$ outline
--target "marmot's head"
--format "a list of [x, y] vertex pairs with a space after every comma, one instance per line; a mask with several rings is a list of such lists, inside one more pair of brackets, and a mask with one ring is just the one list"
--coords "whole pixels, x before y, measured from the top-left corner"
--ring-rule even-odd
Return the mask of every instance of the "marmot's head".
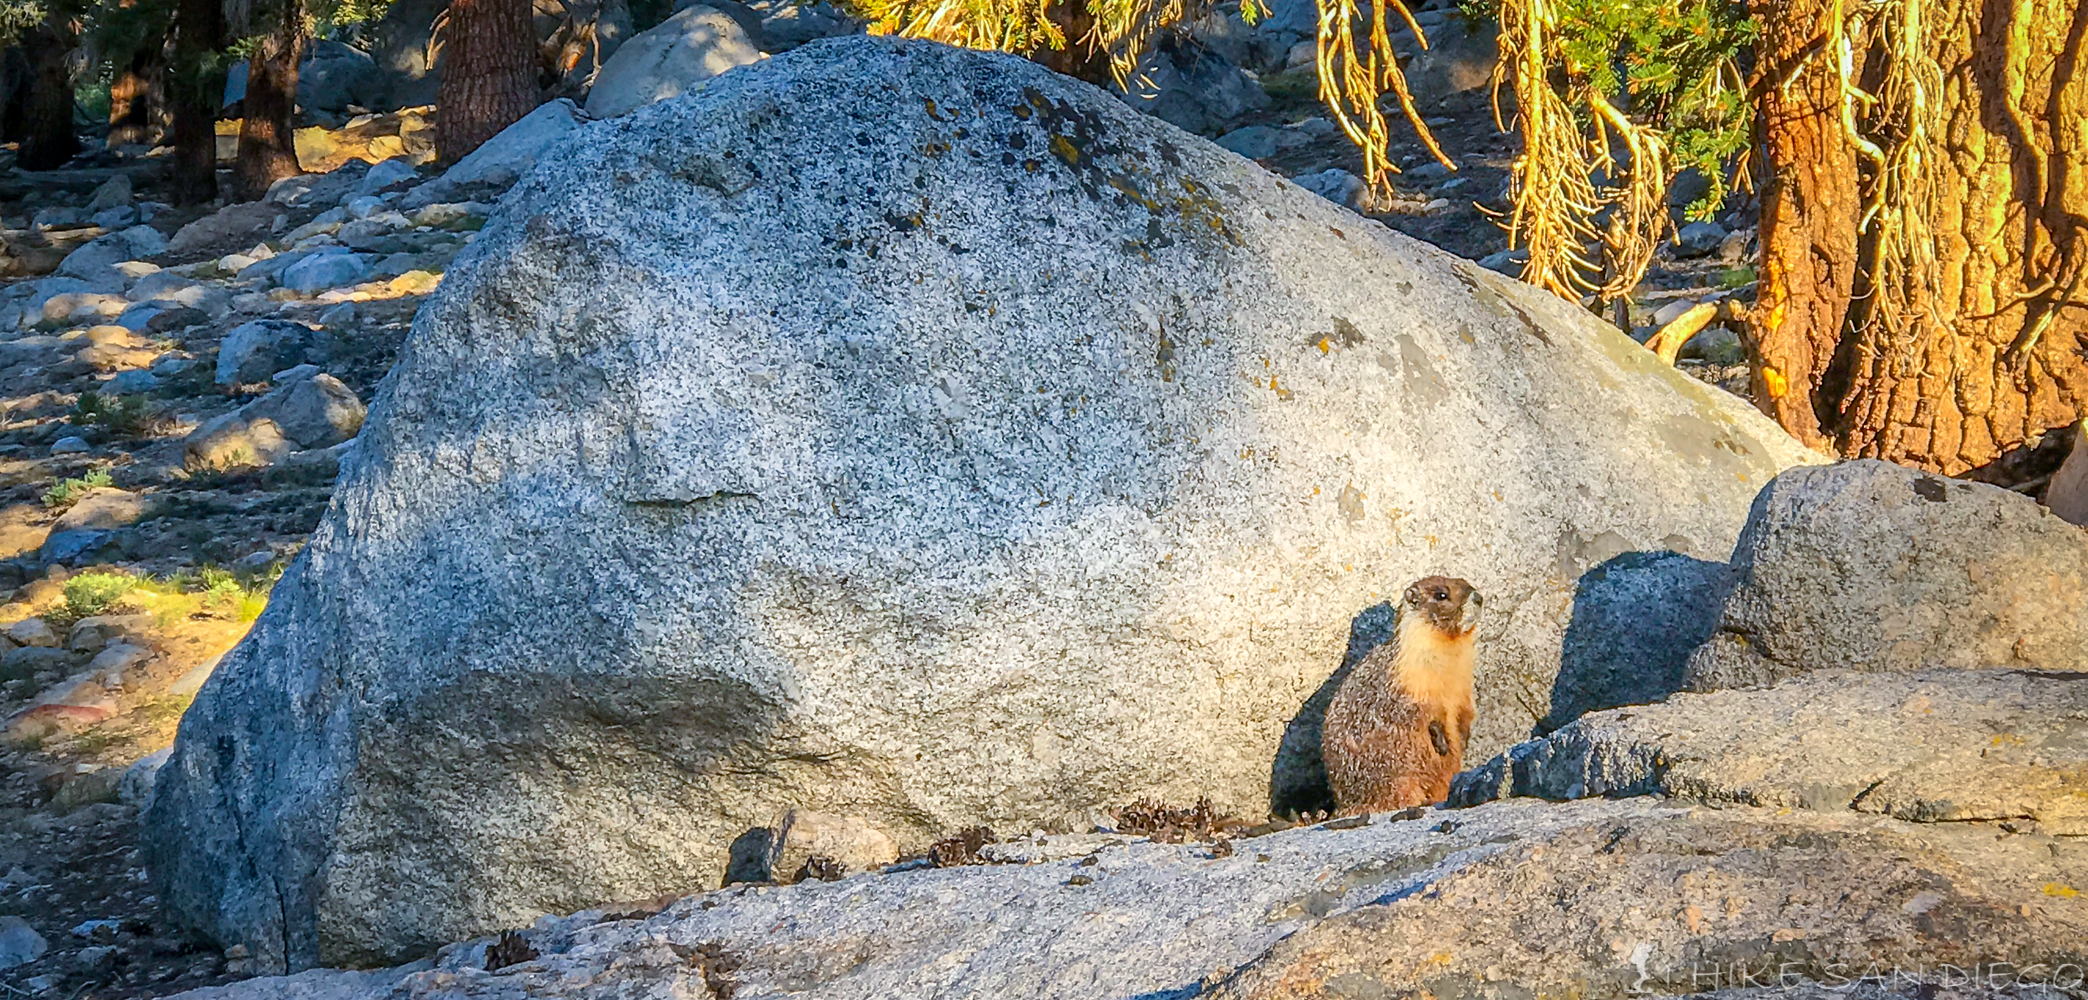
[[1466, 580], [1441, 576], [1430, 576], [1415, 582], [1405, 592], [1402, 614], [1416, 616], [1442, 633], [1460, 638], [1470, 634], [1477, 624], [1483, 599]]

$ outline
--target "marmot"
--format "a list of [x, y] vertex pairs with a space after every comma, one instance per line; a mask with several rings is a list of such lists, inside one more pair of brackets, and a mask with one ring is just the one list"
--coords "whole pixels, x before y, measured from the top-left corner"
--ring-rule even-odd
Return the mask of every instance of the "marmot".
[[1465, 580], [1432, 575], [1411, 585], [1404, 594], [1394, 638], [1366, 655], [1343, 682], [1326, 713], [1322, 733], [1323, 759], [1338, 814], [1399, 810], [1446, 800], [1452, 778], [1459, 771], [1474, 717], [1473, 687], [1474, 633], [1483, 599]]

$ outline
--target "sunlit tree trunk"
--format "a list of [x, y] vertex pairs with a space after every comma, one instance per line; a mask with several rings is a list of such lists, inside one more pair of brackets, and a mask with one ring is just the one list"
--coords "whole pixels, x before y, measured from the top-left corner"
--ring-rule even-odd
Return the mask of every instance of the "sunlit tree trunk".
[[1838, 77], [1831, 62], [1817, 56], [1831, 12], [1824, 0], [1751, 0], [1749, 7], [1761, 30], [1757, 45], [1758, 75], [1785, 84], [1765, 87], [1757, 118], [1761, 144], [1773, 168], [1761, 191], [1761, 261], [1751, 349], [1753, 392], [1759, 406], [1802, 442], [1814, 448], [1828, 449], [1834, 419], [1832, 401], [1821, 393], [1845, 326], [1857, 267], [1859, 206], [1857, 154], [1841, 123]]
[[264, 196], [272, 182], [301, 172], [294, 148], [294, 126], [299, 65], [306, 44], [301, 3], [291, 0], [277, 25], [264, 35], [250, 58], [242, 127], [237, 150], [237, 173], [240, 197], [253, 201]]
[[463, 157], [536, 107], [539, 91], [536, 83], [539, 59], [530, 0], [452, 0], [443, 36], [436, 120], [436, 145], [440, 161], [448, 163]]
[[2088, 8], [2070, 0], [2022, 0], [2012, 3], [1935, 0], [1924, 5], [1932, 61], [1941, 71], [1941, 92], [1934, 95], [1930, 128], [1937, 149], [1909, 179], [1919, 193], [1934, 263], [1899, 274], [1871, 259], [1877, 305], [1860, 315], [1842, 415], [1841, 450], [1941, 471], [2011, 478], [1990, 468], [2039, 434], [2074, 422], [2088, 401], [2088, 136]]

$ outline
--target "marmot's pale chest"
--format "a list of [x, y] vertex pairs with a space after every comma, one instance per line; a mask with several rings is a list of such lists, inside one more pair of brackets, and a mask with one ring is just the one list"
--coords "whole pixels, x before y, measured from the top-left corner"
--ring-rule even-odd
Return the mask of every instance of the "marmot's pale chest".
[[1347, 676], [1327, 710], [1322, 732], [1323, 760], [1339, 814], [1398, 810], [1446, 799], [1452, 777], [1460, 771], [1474, 716], [1473, 691], [1474, 632], [1483, 598], [1463, 579], [1432, 576], [1410, 585], [1403, 598], [1394, 639], [1369, 653]]

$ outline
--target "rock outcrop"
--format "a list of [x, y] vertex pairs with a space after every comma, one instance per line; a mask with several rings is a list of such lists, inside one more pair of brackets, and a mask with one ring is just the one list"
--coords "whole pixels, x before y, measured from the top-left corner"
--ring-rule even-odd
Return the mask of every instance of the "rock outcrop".
[[1829, 671], [1803, 675], [1766, 690], [1677, 694], [1665, 703], [1586, 714], [1545, 739], [1521, 745], [1460, 777], [1451, 800], [1466, 805], [1513, 794], [1558, 799], [1653, 794], [1716, 806], [1739, 804], [1780, 808], [1872, 812], [1921, 822], [2006, 821], [2057, 835], [2088, 835], [2088, 675], [2009, 670], [1932, 670], [1880, 675]]
[[1842, 817], [1794, 822], [1736, 810], [1648, 822], [1596, 822], [1541, 839], [1531, 838], [1388, 905], [1357, 908], [1300, 931], [1214, 994], [1232, 1000], [1387, 997], [1421, 989], [1442, 1000], [1497, 1000], [1534, 996], [1571, 996], [1599, 1000], [1755, 987], [1758, 995], [1784, 995], [1778, 987], [1841, 995], [1904, 983], [1961, 985], [1978, 969], [1982, 987], [2001, 991], [2076, 987], [2088, 952], [2088, 908], [2076, 892], [2084, 846], [2041, 836], [2003, 839], [1983, 829], [1914, 828]]
[[2010, 667], [2059, 671], [2088, 671], [2088, 535], [2026, 497], [1997, 487], [1948, 479], [1874, 460], [1789, 471], [1770, 485], [1756, 502], [1733, 560], [1738, 583], [1725, 602], [1715, 635], [1692, 656], [1682, 684], [1692, 690], [1761, 686], [1807, 671], [1829, 669], [1879, 671], [1934, 667]]
[[161, 898], [185, 921], [272, 969], [393, 961], [551, 913], [718, 884], [733, 838], [791, 808], [861, 817], [909, 851], [963, 826], [1085, 828], [1094, 808], [1152, 795], [1252, 816], [1308, 792], [1317, 778], [1314, 705], [1345, 653], [1376, 640], [1386, 600], [1425, 573], [1455, 571], [1489, 595], [1476, 755], [1507, 748], [1545, 714], [1584, 573], [1635, 551], [1665, 549], [1723, 559], [1762, 483], [1806, 455], [1759, 414], [1672, 370], [1580, 309], [1382, 228], [1092, 89], [1015, 58], [883, 38], [822, 40], [709, 81], [704, 99], [669, 102], [577, 129], [512, 192], [427, 305], [343, 469], [332, 508], [275, 590], [267, 612], [196, 697], [147, 813], [147, 852]]
[[1777, 985], [1806, 1000], [1843, 996], [1862, 977], [1932, 997], [1938, 982], [1993, 971], [2003, 987], [2078, 986], [2088, 933], [2088, 896], [2077, 895], [2088, 845], [2031, 833], [2000, 838], [1983, 826], [1919, 827], [1880, 817], [1685, 808], [1642, 799], [1557, 805], [1524, 800], [1345, 829], [1311, 828], [1211, 844], [1170, 845], [1115, 838], [1081, 855], [1035, 864], [906, 871], [779, 887], [733, 888], [684, 899], [649, 917], [652, 906], [616, 905], [537, 923], [506, 942], [484, 938], [446, 949], [438, 960], [381, 972], [315, 972], [187, 994], [183, 1000], [369, 1000], [394, 996], [619, 998], [672, 996], [868, 1000], [1001, 996], [1059, 1000], [1220, 997], [1392, 997], [1427, 992], [1446, 999], [1575, 996], [1603, 1000], [1683, 994], [1740, 1000], [1745, 986]]

